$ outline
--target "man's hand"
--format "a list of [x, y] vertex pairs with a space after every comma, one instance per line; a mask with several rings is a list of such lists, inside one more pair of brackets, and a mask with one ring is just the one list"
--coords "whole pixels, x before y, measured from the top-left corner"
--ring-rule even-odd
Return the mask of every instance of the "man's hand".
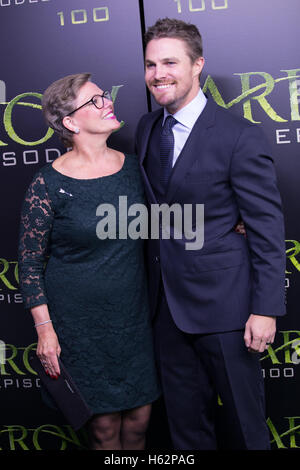
[[245, 332], [244, 336], [245, 344], [249, 351], [254, 352], [264, 352], [265, 349], [267, 349], [269, 344], [273, 343], [276, 331], [276, 319], [277, 318], [273, 317], [251, 314], [246, 324], [245, 328]]

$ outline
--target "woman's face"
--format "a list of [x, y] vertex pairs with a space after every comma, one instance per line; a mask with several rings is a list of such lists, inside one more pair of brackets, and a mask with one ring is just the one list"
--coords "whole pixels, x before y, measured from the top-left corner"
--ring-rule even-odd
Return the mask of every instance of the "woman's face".
[[89, 101], [96, 95], [103, 95], [104, 91], [95, 84], [91, 82], [86, 82], [80, 89], [77, 96], [75, 104], [75, 109], [83, 105], [85, 105], [77, 110], [70, 116], [75, 126], [80, 128], [81, 135], [85, 132], [94, 134], [103, 133], [107, 133], [109, 134], [120, 127], [120, 123], [115, 116], [113, 102], [106, 98], [102, 98], [98, 97], [95, 101], [96, 104], [102, 106], [100, 110], [93, 102]]

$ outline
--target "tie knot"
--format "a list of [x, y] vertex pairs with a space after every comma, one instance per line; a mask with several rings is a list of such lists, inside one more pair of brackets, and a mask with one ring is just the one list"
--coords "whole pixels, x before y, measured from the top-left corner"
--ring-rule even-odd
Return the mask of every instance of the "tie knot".
[[169, 115], [168, 115], [164, 123], [163, 128], [163, 134], [167, 134], [171, 132], [172, 127], [177, 123], [176, 119], [173, 116]]

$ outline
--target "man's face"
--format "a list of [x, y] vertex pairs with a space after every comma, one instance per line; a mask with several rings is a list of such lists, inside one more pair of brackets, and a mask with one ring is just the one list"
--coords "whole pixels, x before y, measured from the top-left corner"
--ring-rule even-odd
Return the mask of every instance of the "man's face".
[[168, 111], [173, 114], [186, 105], [196, 96], [199, 90], [199, 75], [204, 65], [204, 59], [200, 56], [193, 64], [186, 50], [187, 46], [183, 40], [175, 38], [161, 38], [151, 40], [146, 47], [145, 58], [145, 80], [148, 87], [158, 104], [167, 108]]

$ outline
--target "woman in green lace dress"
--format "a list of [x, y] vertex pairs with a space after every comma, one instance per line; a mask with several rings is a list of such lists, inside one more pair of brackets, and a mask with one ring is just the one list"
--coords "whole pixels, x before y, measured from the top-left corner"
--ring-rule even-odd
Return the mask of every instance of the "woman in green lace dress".
[[[107, 146], [107, 138], [121, 126], [114, 113], [111, 96], [89, 80], [90, 74], [77, 74], [55, 81], [43, 95], [43, 110], [48, 125], [58, 132], [64, 143], [73, 148], [37, 173], [27, 191], [22, 211], [19, 254], [20, 283], [25, 305], [31, 311], [38, 336], [37, 354], [47, 372], [54, 380], [60, 373], [57, 357], [62, 359], [93, 413], [89, 426], [92, 449], [143, 449], [152, 402], [158, 398], [159, 394], [153, 355], [151, 331], [149, 320], [146, 278], [143, 261], [143, 240], [119, 236], [119, 196], [126, 196], [127, 206], [145, 202], [137, 158], [132, 155], [125, 155]], [[117, 225], [106, 236], [99, 236], [99, 207], [102, 203], [115, 207]]]

